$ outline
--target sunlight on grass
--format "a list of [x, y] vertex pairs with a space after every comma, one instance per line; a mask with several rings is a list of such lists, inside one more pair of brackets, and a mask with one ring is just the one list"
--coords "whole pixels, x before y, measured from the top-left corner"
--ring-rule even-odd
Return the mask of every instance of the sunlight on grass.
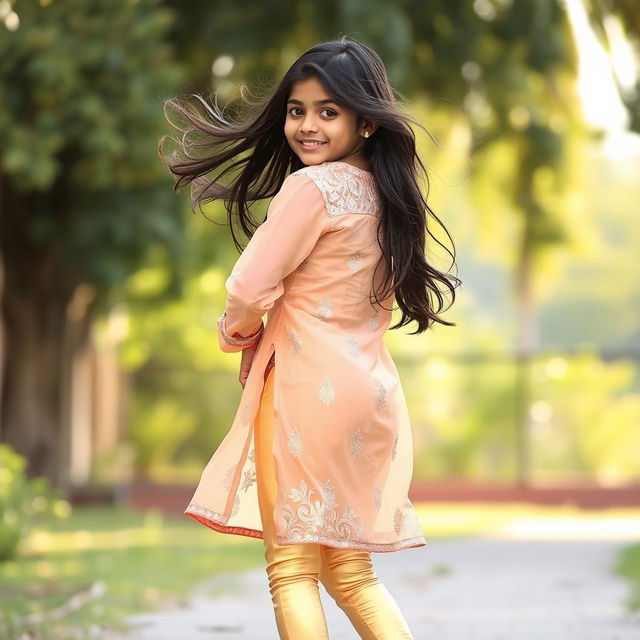
[[640, 539], [640, 508], [612, 508], [592, 510], [584, 510], [572, 505], [553, 506], [533, 505], [525, 503], [461, 503], [419, 503], [415, 505], [421, 525], [427, 539], [453, 536], [484, 535], [525, 538], [614, 539]]
[[106, 592], [100, 599], [65, 616], [62, 624], [46, 624], [27, 627], [44, 638], [60, 638], [73, 637], [69, 629], [88, 629], [92, 624], [107, 629], [124, 630], [123, 619], [129, 614], [152, 609], [176, 606], [183, 602], [190, 589], [202, 580], [220, 572], [239, 571], [258, 565], [263, 560], [261, 540], [213, 532], [185, 517], [167, 517], [154, 509], [144, 512], [112, 507], [77, 507], [67, 520], [52, 523], [50, 530], [37, 528], [21, 543], [19, 557], [0, 565], [0, 621], [12, 629], [16, 618], [35, 612], [50, 611], [66, 602], [75, 594], [98, 582], [105, 583]]
[[619, 558], [616, 567], [616, 572], [621, 576], [628, 580], [630, 585], [630, 590], [629, 594], [625, 600], [626, 607], [631, 611], [640, 611], [640, 543], [628, 547], [624, 549]]

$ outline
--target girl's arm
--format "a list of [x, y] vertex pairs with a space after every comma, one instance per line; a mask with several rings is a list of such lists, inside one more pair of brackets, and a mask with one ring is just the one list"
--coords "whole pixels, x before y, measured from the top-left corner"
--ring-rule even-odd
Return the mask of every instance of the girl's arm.
[[310, 253], [320, 237], [329, 230], [329, 221], [321, 191], [312, 180], [303, 174], [288, 176], [269, 206], [266, 219], [257, 229], [237, 261], [225, 285], [228, 294], [224, 312], [218, 321], [218, 336], [220, 348], [226, 352], [240, 351], [256, 344], [260, 338], [263, 328], [262, 317], [283, 293], [283, 279], [298, 267]]

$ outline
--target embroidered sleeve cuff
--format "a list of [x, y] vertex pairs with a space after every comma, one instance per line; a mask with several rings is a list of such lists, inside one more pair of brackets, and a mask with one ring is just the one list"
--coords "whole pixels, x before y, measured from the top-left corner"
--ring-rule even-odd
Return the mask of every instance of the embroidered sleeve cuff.
[[218, 320], [218, 324], [223, 338], [226, 343], [235, 346], [249, 347], [257, 343], [260, 338], [264, 328], [264, 324], [261, 324], [260, 328], [252, 335], [244, 337], [236, 338], [228, 334], [225, 327], [225, 323], [226, 313], [223, 313]]

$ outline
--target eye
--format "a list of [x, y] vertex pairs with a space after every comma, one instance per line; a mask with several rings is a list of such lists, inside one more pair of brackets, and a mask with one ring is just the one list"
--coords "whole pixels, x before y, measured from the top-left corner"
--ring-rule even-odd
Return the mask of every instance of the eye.
[[297, 114], [292, 113], [292, 112], [301, 108], [298, 107], [294, 107], [290, 109], [289, 108], [289, 112], [290, 114], [295, 116]]
[[323, 112], [326, 111], [330, 112], [329, 117], [334, 116], [332, 115], [337, 115], [337, 111], [336, 113], [333, 109], [327, 108], [322, 110]]

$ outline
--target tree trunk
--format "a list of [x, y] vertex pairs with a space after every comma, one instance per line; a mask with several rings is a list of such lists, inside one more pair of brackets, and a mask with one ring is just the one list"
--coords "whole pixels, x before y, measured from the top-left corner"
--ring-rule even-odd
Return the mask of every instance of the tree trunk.
[[533, 249], [529, 225], [531, 220], [527, 216], [516, 274], [517, 331], [516, 344], [515, 398], [516, 412], [515, 418], [516, 428], [515, 441], [516, 483], [522, 488], [530, 485], [532, 464], [531, 455], [529, 406], [531, 401], [531, 370], [532, 358], [538, 346], [538, 327], [535, 300], [532, 288], [533, 270]]
[[[71, 302], [78, 287], [73, 271], [60, 260], [59, 247], [53, 243], [37, 243], [29, 232], [31, 219], [52, 201], [63, 207], [64, 199], [53, 191], [46, 194], [22, 194], [11, 190], [4, 181], [2, 192], [0, 230], [3, 280], [0, 324], [3, 328], [4, 346], [2, 353], [0, 380], [0, 441], [8, 444], [27, 459], [27, 473], [29, 477], [44, 476], [56, 487], [65, 490], [67, 485], [70, 372], [74, 352], [86, 342], [88, 322], [86, 303], [81, 314]], [[70, 336], [69, 322], [75, 326]]]
[[61, 338], [64, 319], [64, 307], [49, 303], [44, 309], [41, 300], [27, 292], [16, 291], [11, 275], [11, 268], [7, 267], [5, 273], [5, 287], [3, 299], [3, 317], [6, 339], [3, 379], [2, 441], [8, 443], [19, 453], [28, 458], [28, 476], [43, 475], [57, 483], [59, 479], [60, 442], [64, 439], [60, 427], [60, 396], [62, 365]]

